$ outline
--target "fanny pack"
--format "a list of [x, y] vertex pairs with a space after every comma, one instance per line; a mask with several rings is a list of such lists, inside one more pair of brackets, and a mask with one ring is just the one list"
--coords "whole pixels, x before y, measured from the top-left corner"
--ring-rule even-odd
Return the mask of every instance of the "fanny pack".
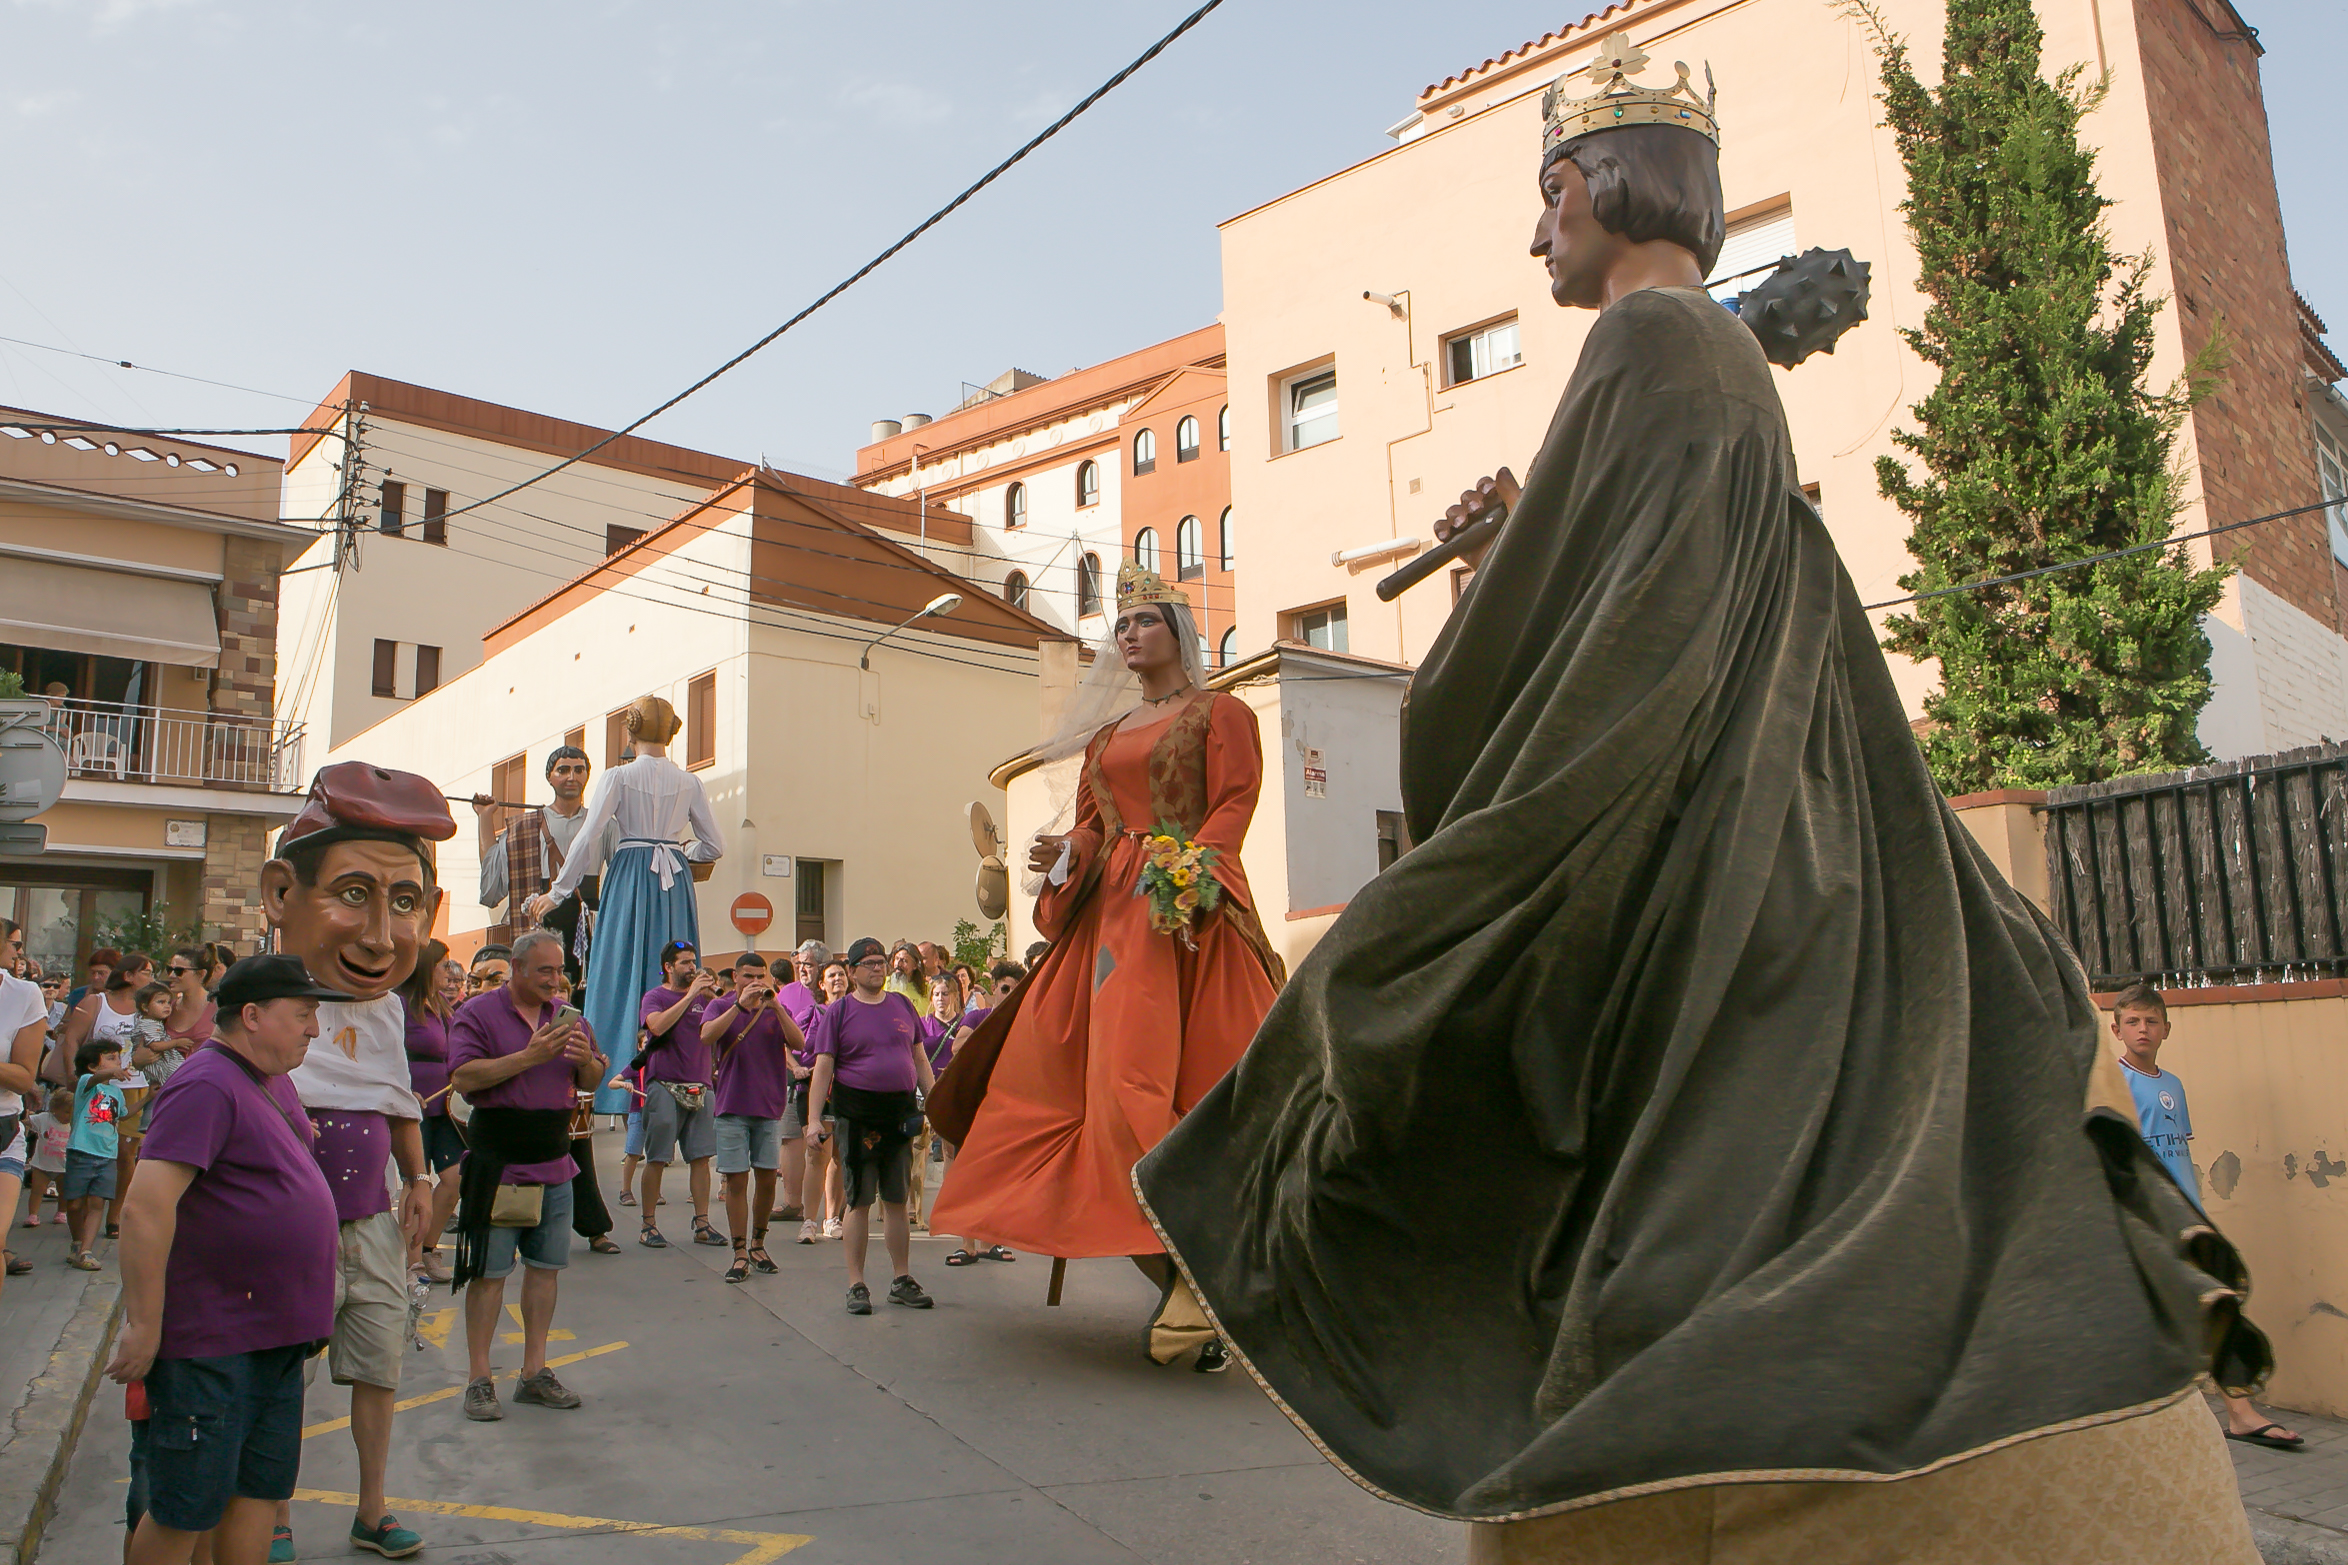
[[666, 1090], [681, 1111], [698, 1112], [702, 1110], [709, 1087], [702, 1083], [681, 1083], [665, 1081], [657, 1081], [653, 1084]]
[[536, 1185], [500, 1185], [493, 1200], [490, 1217], [491, 1227], [528, 1229], [538, 1226], [543, 1216], [544, 1187]]

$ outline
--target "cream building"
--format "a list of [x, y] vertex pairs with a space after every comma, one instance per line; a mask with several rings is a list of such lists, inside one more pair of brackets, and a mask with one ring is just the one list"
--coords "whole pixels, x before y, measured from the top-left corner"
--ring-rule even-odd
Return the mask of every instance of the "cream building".
[[279, 521], [280, 462], [241, 451], [108, 429], [25, 410], [0, 409], [0, 671], [20, 678], [27, 696], [49, 696], [42, 721], [68, 763], [62, 799], [31, 822], [47, 835], [41, 852], [0, 854], [0, 914], [26, 926], [28, 956], [48, 967], [74, 970], [128, 919], [147, 919], [148, 936], [225, 939], [251, 951], [265, 931], [257, 887], [267, 834], [297, 813], [308, 770], [324, 747], [273, 711], [277, 674], [279, 571], [311, 541], [309, 532]]
[[[346, 375], [305, 423], [317, 433], [292, 440], [285, 484], [286, 514], [315, 530], [285, 589], [285, 670], [279, 708], [327, 747], [338, 746], [479, 663], [485, 634], [602, 559], [734, 481], [751, 462], [627, 435], [507, 499], [464, 510], [606, 439], [610, 430], [356, 371]], [[925, 520], [918, 512], [874, 502], [853, 488], [832, 486], [832, 502], [870, 525], [917, 535]], [[946, 544], [969, 544], [969, 522], [947, 506], [933, 503], [926, 519], [930, 535]], [[335, 570], [335, 521], [350, 516], [356, 562]], [[696, 594], [700, 587], [658, 563], [653, 578]], [[355, 471], [344, 469], [355, 444]]]
[[[1046, 689], [1066, 690], [1076, 659], [1050, 626], [974, 587], [858, 519], [879, 503], [901, 521], [908, 507], [770, 469], [747, 468], [669, 521], [486, 629], [466, 669], [344, 739], [330, 759], [373, 761], [422, 772], [451, 794], [544, 804], [543, 759], [555, 744], [581, 744], [601, 771], [619, 756], [618, 711], [645, 692], [669, 698], [685, 723], [669, 754], [700, 776], [725, 839], [725, 855], [697, 894], [704, 941], [712, 950], [788, 947], [803, 938], [945, 938], [957, 919], [972, 917], [973, 858], [963, 812], [974, 799], [1002, 813], [986, 764], [1033, 734]], [[440, 854], [446, 897], [439, 933], [461, 954], [482, 944], [500, 915], [479, 902], [479, 849], [468, 810], [456, 807], [465, 828]], [[755, 939], [737, 931], [730, 915], [744, 896], [764, 897], [773, 920]], [[962, 598], [951, 611], [897, 628], [946, 593]]]
[[[1877, 65], [1865, 27], [1809, 0], [1630, 0], [1446, 78], [1423, 92], [1385, 152], [1233, 218], [1221, 228], [1235, 507], [1282, 523], [1252, 533], [1237, 604], [1242, 646], [1303, 639], [1409, 665], [1423, 656], [1448, 615], [1454, 584], [1434, 579], [1386, 606], [1370, 591], [1377, 579], [1432, 541], [1431, 523], [1464, 487], [1505, 464], [1522, 476], [1538, 447], [1592, 317], [1551, 303], [1543, 269], [1530, 255], [1542, 89], [1590, 59], [1599, 34], [1626, 27], [1666, 82], [1676, 59], [1717, 77], [1730, 242], [1714, 275], [1728, 293], [1732, 274], [1808, 247], [1849, 248], [1873, 265], [1872, 315], [1834, 353], [1777, 375], [1799, 455], [1864, 602], [1899, 597], [1908, 524], [1877, 492], [1874, 465], [1931, 380], [1894, 332], [1922, 319], [1915, 260], [1901, 225], [1902, 167], [1877, 100]], [[2161, 317], [2151, 384], [2165, 387], [2222, 317], [2236, 348], [2228, 387], [2192, 416], [2181, 449], [2195, 476], [2183, 532], [2305, 503], [2321, 492], [2252, 44], [2223, 0], [2042, 0], [2047, 73], [2074, 63], [2111, 75], [2110, 96], [2086, 121], [2118, 251], [2155, 253], [2154, 289], [2176, 301]], [[2234, 535], [2245, 566], [2210, 625], [2221, 689], [2203, 719], [2206, 742], [2231, 755], [2348, 734], [2348, 679], [2335, 573], [2319, 517], [2304, 517]], [[1942, 10], [1926, 0], [1888, 0], [1881, 10], [1935, 76]], [[1934, 670], [1899, 659], [1893, 671], [1912, 706], [1934, 684]]]

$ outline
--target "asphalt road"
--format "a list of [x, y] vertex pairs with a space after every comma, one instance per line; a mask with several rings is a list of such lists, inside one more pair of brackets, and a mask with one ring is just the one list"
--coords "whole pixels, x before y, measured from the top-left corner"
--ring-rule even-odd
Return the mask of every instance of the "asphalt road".
[[[725, 1251], [685, 1244], [687, 1207], [673, 1197], [661, 1215], [674, 1248], [598, 1258], [575, 1246], [549, 1354], [586, 1405], [569, 1413], [511, 1403], [502, 1423], [472, 1424], [461, 1416], [462, 1323], [442, 1289], [423, 1317], [432, 1345], [409, 1356], [398, 1416], [389, 1486], [394, 1512], [424, 1535], [437, 1565], [796, 1565], [1181, 1561], [1185, 1565], [1379, 1565], [1464, 1558], [1463, 1529], [1378, 1501], [1331, 1469], [1239, 1369], [1214, 1377], [1148, 1364], [1139, 1345], [1153, 1291], [1125, 1261], [1072, 1263], [1062, 1306], [1044, 1307], [1048, 1260], [947, 1269], [948, 1241], [916, 1238], [913, 1270], [939, 1302], [925, 1313], [877, 1302], [871, 1318], [848, 1317], [838, 1244], [776, 1246], [781, 1275], [724, 1285]], [[118, 1387], [100, 1389], [38, 1559], [57, 1565], [118, 1560], [128, 1436]], [[320, 1373], [311, 1389], [296, 1538], [302, 1559], [347, 1559], [354, 1453], [342, 1425], [348, 1398]], [[519, 1363], [518, 1321], [494, 1358], [507, 1376]], [[888, 1273], [876, 1240], [875, 1293]]]

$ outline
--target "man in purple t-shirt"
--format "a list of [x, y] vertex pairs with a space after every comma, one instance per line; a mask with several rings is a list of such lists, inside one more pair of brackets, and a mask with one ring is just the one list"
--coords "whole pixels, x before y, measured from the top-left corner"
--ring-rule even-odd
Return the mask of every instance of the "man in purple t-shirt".
[[217, 1559], [258, 1562], [267, 1554], [279, 1504], [292, 1498], [300, 1460], [304, 1361], [332, 1331], [338, 1226], [333, 1195], [311, 1149], [299, 1099], [285, 1080], [318, 1033], [317, 1004], [341, 996], [314, 983], [296, 957], [264, 954], [237, 962], [219, 986], [215, 1038], [178, 1067], [150, 1105], [141, 1166], [125, 1198], [119, 1244], [125, 1316], [107, 1373], [119, 1383], [144, 1381], [150, 1416], [142, 1427], [149, 1500], [127, 1555], [131, 1560], [186, 1560], [201, 1534], [214, 1530]]
[[[704, 1042], [715, 1050], [716, 1169], [726, 1182], [724, 1199], [734, 1254], [724, 1280], [738, 1284], [754, 1269], [769, 1275], [779, 1270], [766, 1249], [766, 1235], [773, 1208], [777, 1169], [783, 1158], [783, 1121], [790, 1104], [794, 1067], [793, 1051], [806, 1043], [797, 1025], [776, 1002], [774, 986], [765, 959], [753, 950], [737, 960], [735, 991], [709, 1007], [701, 1029]], [[760, 1215], [745, 1233], [752, 1210]]]
[[814, 1045], [818, 1055], [811, 1090], [810, 1133], [827, 1141], [832, 1136], [820, 1123], [827, 1107], [837, 1116], [837, 1154], [848, 1207], [843, 1246], [849, 1278], [848, 1313], [869, 1316], [872, 1306], [864, 1275], [872, 1204], [877, 1197], [882, 1206], [885, 1245], [896, 1274], [888, 1292], [891, 1302], [918, 1310], [932, 1307], [932, 1300], [909, 1273], [910, 1229], [908, 1206], [911, 1143], [922, 1114], [916, 1089], [934, 1085], [933, 1071], [921, 1043], [920, 1014], [904, 996], [886, 991], [890, 957], [879, 940], [868, 938], [853, 943], [847, 954], [852, 990], [821, 1013]]
[[716, 1150], [711, 1049], [702, 1036], [702, 1022], [719, 989], [717, 974], [700, 967], [695, 948], [676, 941], [661, 952], [664, 982], [643, 995], [639, 1017], [649, 1039], [638, 1059], [643, 1068], [644, 1168], [641, 1200], [644, 1225], [638, 1243], [655, 1249], [668, 1246], [655, 1221], [666, 1166], [680, 1154], [689, 1165], [695, 1242], [712, 1246], [725, 1244], [709, 1221], [712, 1159]]
[[785, 1120], [785, 1141], [797, 1137], [798, 1147], [786, 1149], [785, 1157], [799, 1165], [796, 1181], [786, 1180], [787, 1192], [795, 1182], [797, 1197], [786, 1194], [786, 1205], [778, 1220], [786, 1220], [794, 1204], [802, 1223], [797, 1242], [809, 1245], [823, 1236], [823, 1224], [832, 1211], [834, 1165], [828, 1149], [809, 1130], [807, 1111], [814, 1061], [813, 1042], [817, 1014], [822, 1006], [821, 973], [832, 956], [823, 942], [811, 939], [798, 946], [792, 958], [794, 980], [778, 989], [776, 1002], [799, 1028], [806, 1042], [794, 1053], [793, 1089]]
[[[492, 1421], [502, 1417], [490, 1366], [490, 1349], [501, 1323], [506, 1279], [519, 1259], [525, 1270], [522, 1290], [523, 1358], [515, 1401], [572, 1410], [582, 1403], [546, 1366], [546, 1348], [557, 1300], [559, 1271], [568, 1264], [576, 1164], [568, 1153], [568, 1125], [578, 1091], [595, 1089], [609, 1063], [577, 1020], [561, 1020], [555, 995], [564, 982], [564, 941], [541, 927], [515, 939], [507, 985], [477, 997], [460, 1009], [449, 1029], [450, 1082], [475, 1111], [468, 1160], [496, 1155], [485, 1133], [482, 1110], [515, 1110], [546, 1117], [549, 1154], [543, 1161], [502, 1161], [498, 1185], [538, 1189], [539, 1213], [534, 1226], [489, 1226], [479, 1273], [465, 1282], [465, 1322], [470, 1368], [463, 1409], [469, 1420]], [[465, 1248], [461, 1243], [459, 1277], [464, 1277]]]

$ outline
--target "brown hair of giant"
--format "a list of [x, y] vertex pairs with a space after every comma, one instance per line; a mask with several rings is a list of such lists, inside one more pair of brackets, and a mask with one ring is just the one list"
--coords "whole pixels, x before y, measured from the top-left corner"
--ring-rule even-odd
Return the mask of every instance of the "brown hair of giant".
[[1709, 276], [1726, 238], [1724, 202], [1715, 143], [1700, 133], [1671, 124], [1624, 125], [1567, 141], [1547, 159], [1568, 158], [1587, 181], [1593, 215], [1600, 226], [1637, 244], [1665, 239], [1693, 253], [1701, 270]]

